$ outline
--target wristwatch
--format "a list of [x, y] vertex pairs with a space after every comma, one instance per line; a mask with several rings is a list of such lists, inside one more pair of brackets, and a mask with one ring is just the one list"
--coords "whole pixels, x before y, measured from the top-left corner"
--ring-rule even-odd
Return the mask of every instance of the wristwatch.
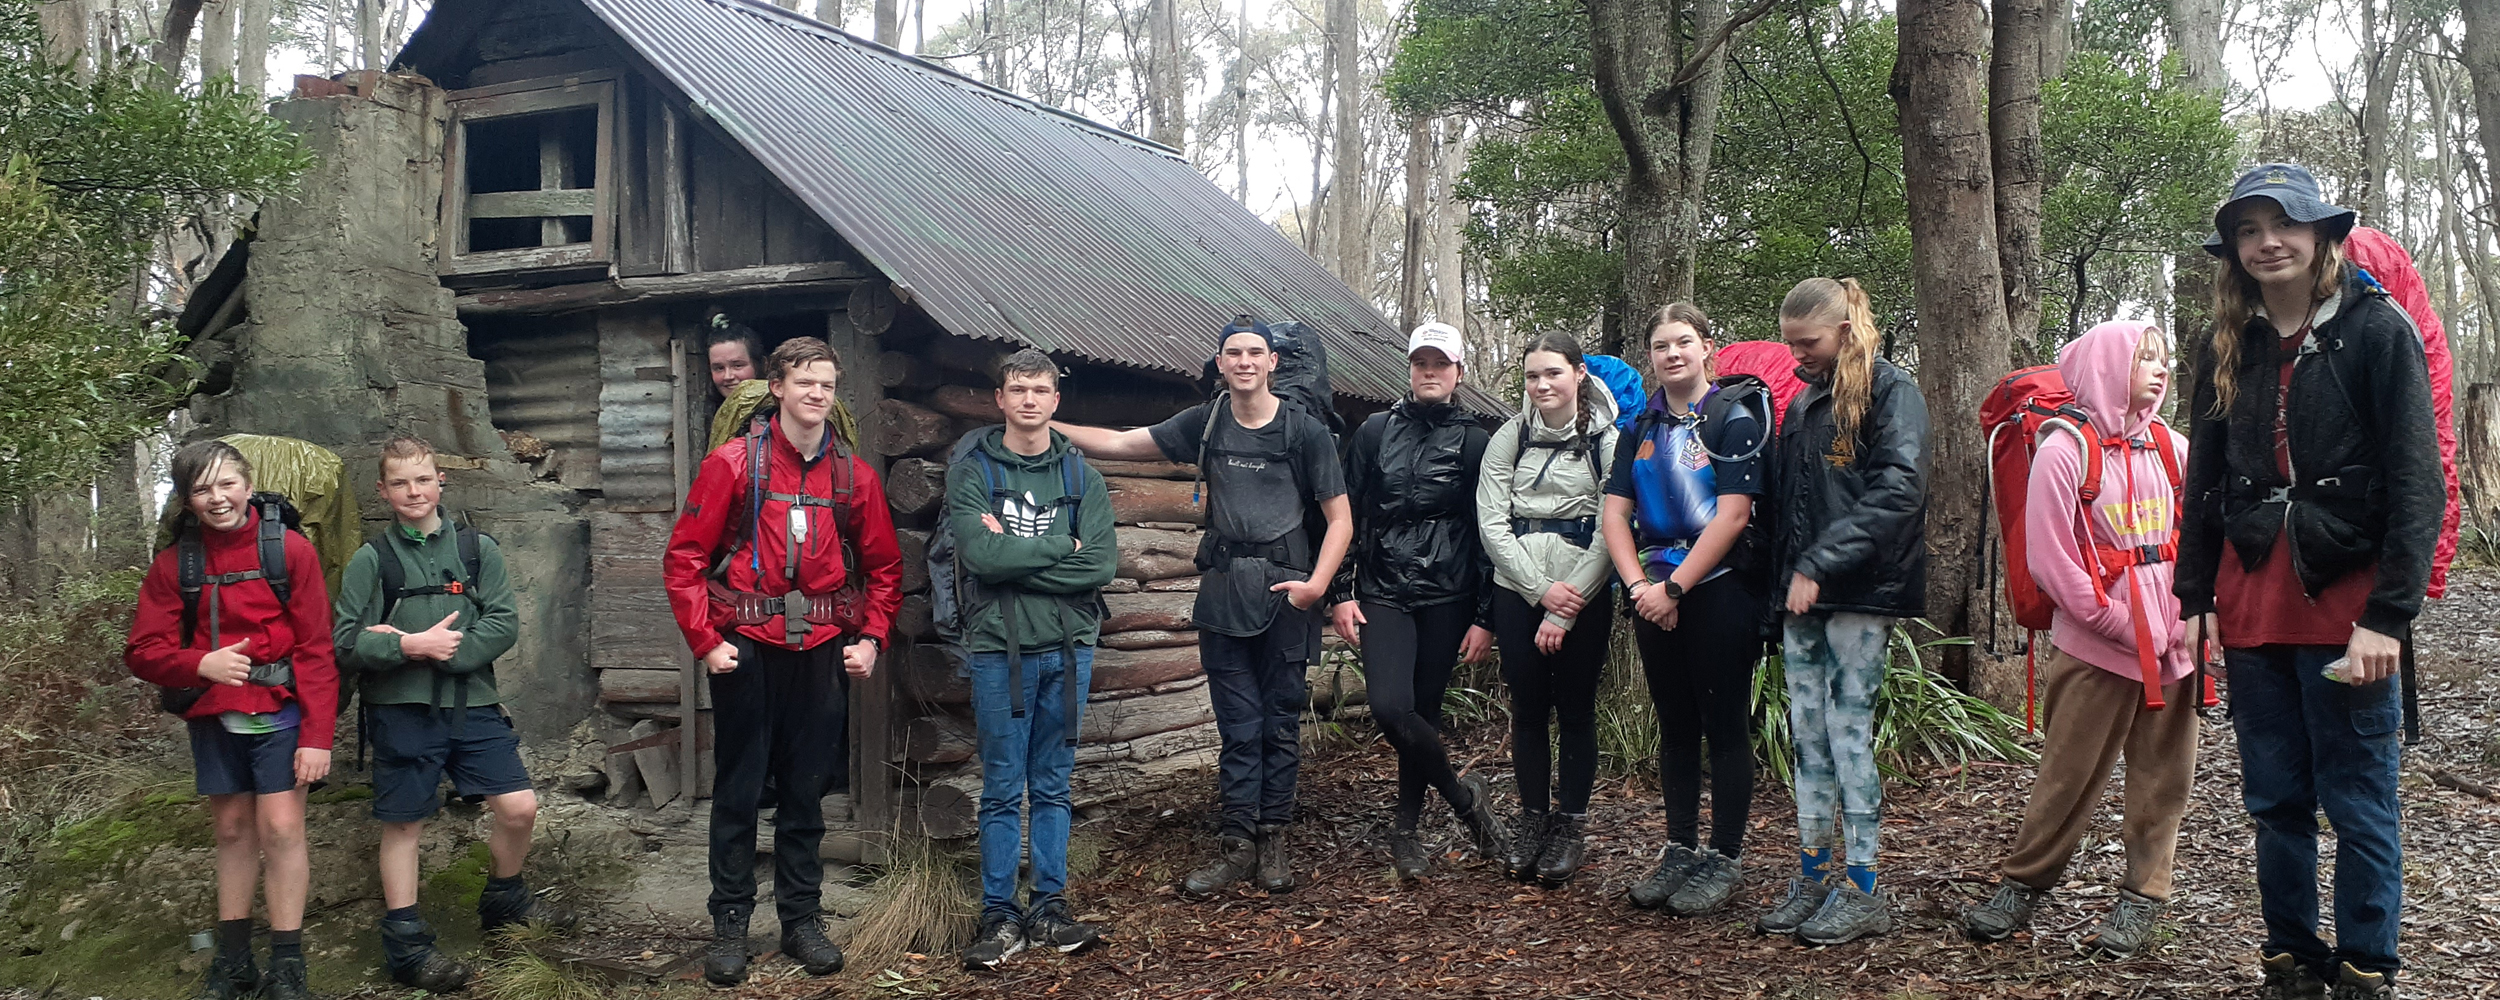
[[1656, 585], [1664, 588], [1670, 599], [1680, 600], [1685, 596], [1685, 588], [1670, 578]]

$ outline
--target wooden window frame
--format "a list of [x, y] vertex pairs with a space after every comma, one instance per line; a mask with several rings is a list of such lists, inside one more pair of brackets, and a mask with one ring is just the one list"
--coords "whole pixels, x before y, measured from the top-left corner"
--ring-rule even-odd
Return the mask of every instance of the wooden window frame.
[[[602, 265], [613, 266], [618, 164], [615, 148], [620, 112], [619, 89], [612, 73], [602, 72], [523, 81], [452, 92], [446, 142], [443, 218], [444, 250], [438, 271], [448, 276]], [[588, 194], [591, 233], [587, 243], [469, 252], [471, 196], [467, 188], [466, 129], [470, 123], [582, 108], [596, 108], [592, 188], [564, 190]], [[542, 192], [503, 192], [474, 196], [518, 203], [526, 199], [545, 200]]]

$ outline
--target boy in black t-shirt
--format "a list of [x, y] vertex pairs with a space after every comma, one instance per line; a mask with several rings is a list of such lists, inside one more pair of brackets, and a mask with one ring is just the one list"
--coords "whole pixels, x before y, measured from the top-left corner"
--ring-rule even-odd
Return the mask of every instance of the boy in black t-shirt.
[[[1331, 435], [1322, 423], [1271, 393], [1268, 380], [1278, 361], [1266, 326], [1244, 317], [1223, 330], [1218, 361], [1227, 393], [1150, 427], [1125, 430], [1053, 424], [1092, 459], [1197, 462], [1207, 483], [1208, 529], [1197, 560], [1204, 573], [1193, 613], [1220, 734], [1219, 789], [1223, 812], [1220, 857], [1182, 883], [1186, 894], [1202, 897], [1255, 873], [1260, 887], [1274, 893], [1294, 887], [1283, 829], [1292, 817], [1299, 760], [1299, 718], [1307, 703], [1306, 664], [1319, 653], [1322, 601], [1352, 538], [1352, 519]], [[1323, 535], [1304, 513], [1314, 501], [1325, 518]]]

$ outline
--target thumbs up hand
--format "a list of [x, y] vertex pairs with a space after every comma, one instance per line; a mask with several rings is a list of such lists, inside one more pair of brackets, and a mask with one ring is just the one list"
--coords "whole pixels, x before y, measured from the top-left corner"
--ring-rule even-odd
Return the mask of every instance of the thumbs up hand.
[[248, 639], [238, 641], [222, 648], [209, 652], [202, 657], [197, 670], [200, 677], [214, 684], [240, 686], [247, 682], [251, 666], [250, 659], [243, 651], [248, 644]]
[[450, 628], [459, 613], [453, 612], [426, 631], [412, 635], [403, 635], [400, 641], [402, 654], [409, 659], [423, 659], [446, 661], [453, 659], [464, 633]]

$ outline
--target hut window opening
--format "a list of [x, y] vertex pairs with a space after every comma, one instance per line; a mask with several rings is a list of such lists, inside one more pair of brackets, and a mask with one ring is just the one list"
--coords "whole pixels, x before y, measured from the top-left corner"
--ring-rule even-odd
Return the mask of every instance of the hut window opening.
[[611, 259], [613, 238], [615, 85], [612, 80], [568, 77], [497, 85], [452, 94], [453, 124], [448, 145], [444, 228], [452, 250], [443, 268], [447, 275], [600, 265]]

